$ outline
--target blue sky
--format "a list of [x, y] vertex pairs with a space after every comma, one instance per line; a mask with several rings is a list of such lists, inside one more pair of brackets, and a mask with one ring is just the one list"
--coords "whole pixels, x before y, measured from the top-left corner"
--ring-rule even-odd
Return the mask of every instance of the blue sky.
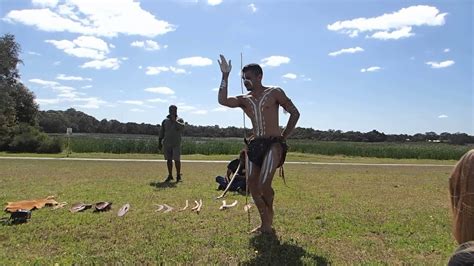
[[[188, 123], [196, 125], [243, 126], [242, 111], [218, 106], [217, 91], [221, 76], [217, 60], [221, 53], [233, 62], [228, 95], [241, 94], [239, 75], [241, 52], [245, 63], [260, 63], [264, 69], [263, 84], [281, 86], [299, 109], [301, 114], [298, 126], [323, 130], [368, 131], [375, 129], [389, 134], [437, 132], [463, 132], [474, 136], [473, 53], [473, 1], [341, 1], [277, 0], [273, 1], [217, 0], [65, 0], [0, 0], [0, 34], [13, 33], [22, 47], [20, 72], [22, 82], [35, 93], [41, 110], [64, 110], [72, 107], [100, 119], [116, 119], [122, 122], [160, 123], [167, 113], [169, 104], [178, 105], [178, 114]], [[289, 116], [280, 113], [280, 125], [285, 126]]]

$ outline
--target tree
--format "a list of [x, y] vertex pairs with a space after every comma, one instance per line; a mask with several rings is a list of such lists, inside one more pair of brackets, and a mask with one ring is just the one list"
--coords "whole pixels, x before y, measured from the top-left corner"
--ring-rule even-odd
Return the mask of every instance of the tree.
[[20, 46], [14, 41], [14, 36], [10, 34], [5, 35], [0, 37], [0, 150], [5, 150], [10, 142], [12, 141], [17, 120], [15, 107], [16, 105], [15, 100], [11, 95], [18, 78], [20, 77], [18, 72], [17, 65], [22, 62], [18, 57], [20, 50]]
[[29, 90], [21, 83], [16, 83], [13, 90], [11, 91], [10, 96], [15, 100], [16, 122], [19, 123], [24, 123], [28, 124], [32, 126], [37, 126], [38, 105], [34, 101], [35, 97], [33, 93]]
[[20, 76], [17, 65], [23, 62], [19, 59], [20, 46], [15, 40], [14, 36], [10, 34], [6, 34], [0, 37], [0, 150], [19, 151], [26, 151], [33, 152], [38, 151], [47, 152], [60, 150], [61, 146], [60, 142], [54, 142], [49, 139], [46, 134], [39, 131], [37, 123], [38, 107], [34, 100], [35, 96], [30, 90], [19, 81]]
[[6, 34], [0, 37], [0, 79], [11, 85], [17, 82], [20, 77], [17, 67], [18, 64], [23, 62], [19, 58], [19, 54], [21, 50], [20, 46], [15, 40], [14, 35], [10, 34]]

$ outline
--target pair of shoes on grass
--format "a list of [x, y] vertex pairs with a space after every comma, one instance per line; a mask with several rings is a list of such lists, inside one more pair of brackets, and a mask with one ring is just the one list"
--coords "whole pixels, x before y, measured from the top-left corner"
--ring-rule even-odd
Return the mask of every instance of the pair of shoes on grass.
[[[171, 182], [173, 180], [173, 176], [171, 175], [169, 175], [165, 180], [164, 182], [169, 183], [167, 182]], [[181, 182], [182, 180], [182, 176], [180, 173], [178, 176], [177, 174], [176, 182]]]

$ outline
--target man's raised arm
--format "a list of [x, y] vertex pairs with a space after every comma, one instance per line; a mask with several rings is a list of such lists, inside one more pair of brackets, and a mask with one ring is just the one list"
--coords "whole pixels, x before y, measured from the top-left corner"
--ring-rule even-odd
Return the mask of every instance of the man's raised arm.
[[233, 97], [228, 97], [228, 78], [231, 70], [232, 68], [231, 61], [230, 59], [228, 63], [223, 55], [220, 55], [220, 61], [218, 60], [222, 74], [222, 78], [218, 93], [218, 100], [219, 104], [230, 107], [237, 107], [239, 106], [239, 102], [237, 98]]

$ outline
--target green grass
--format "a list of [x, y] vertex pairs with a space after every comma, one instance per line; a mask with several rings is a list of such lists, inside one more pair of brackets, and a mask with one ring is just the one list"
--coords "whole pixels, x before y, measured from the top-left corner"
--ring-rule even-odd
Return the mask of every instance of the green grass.
[[[0, 264], [67, 264], [78, 263], [83, 264], [120, 262], [124, 263], [255, 264], [373, 264], [445, 264], [456, 246], [451, 233], [447, 177], [453, 167], [342, 166], [338, 165], [284, 165], [288, 187], [284, 186], [280, 178], [275, 177], [275, 227], [278, 233], [278, 239], [262, 236], [253, 236], [246, 233], [249, 229], [247, 215], [242, 209], [245, 200], [244, 196], [229, 194], [227, 201], [239, 200], [238, 207], [224, 211], [218, 211], [220, 202], [213, 199], [218, 194], [214, 177], [225, 172], [223, 163], [183, 163], [184, 182], [170, 186], [153, 186], [154, 181], [165, 179], [166, 167], [163, 162], [131, 162], [53, 161], [2, 159], [0, 163], [0, 201], [4, 202], [56, 195], [59, 201], [71, 203], [82, 201], [92, 203], [105, 200], [113, 202], [113, 210], [105, 213], [86, 212], [73, 214], [66, 209], [53, 210], [49, 208], [33, 211], [31, 222], [15, 226], [0, 226]], [[183, 207], [186, 200], [203, 199], [204, 205], [201, 214], [186, 212], [155, 213], [153, 204], [166, 203], [175, 207]], [[115, 216], [118, 208], [127, 202], [131, 204], [131, 211], [123, 218]], [[257, 214], [254, 207], [251, 213], [251, 227], [258, 224]]]
[[[341, 155], [359, 157], [370, 157], [404, 159], [456, 160], [474, 146], [470, 145], [452, 145], [444, 143], [421, 143], [417, 142], [403, 143], [390, 143], [386, 142], [378, 143], [347, 142], [341, 141], [322, 141], [289, 139], [288, 143], [292, 152], [333, 156], [334, 155]], [[120, 154], [127, 153], [132, 153], [155, 154], [159, 153], [158, 146], [158, 138], [155, 136], [139, 135], [103, 134], [78, 134], [71, 137], [70, 148], [73, 153], [91, 153], [91, 152]], [[191, 154], [202, 154], [206, 155], [225, 154], [237, 154], [244, 146], [243, 139], [239, 138], [200, 138], [184, 137], [182, 145], [182, 154], [186, 155]], [[67, 143], [66, 139], [62, 142]]]

